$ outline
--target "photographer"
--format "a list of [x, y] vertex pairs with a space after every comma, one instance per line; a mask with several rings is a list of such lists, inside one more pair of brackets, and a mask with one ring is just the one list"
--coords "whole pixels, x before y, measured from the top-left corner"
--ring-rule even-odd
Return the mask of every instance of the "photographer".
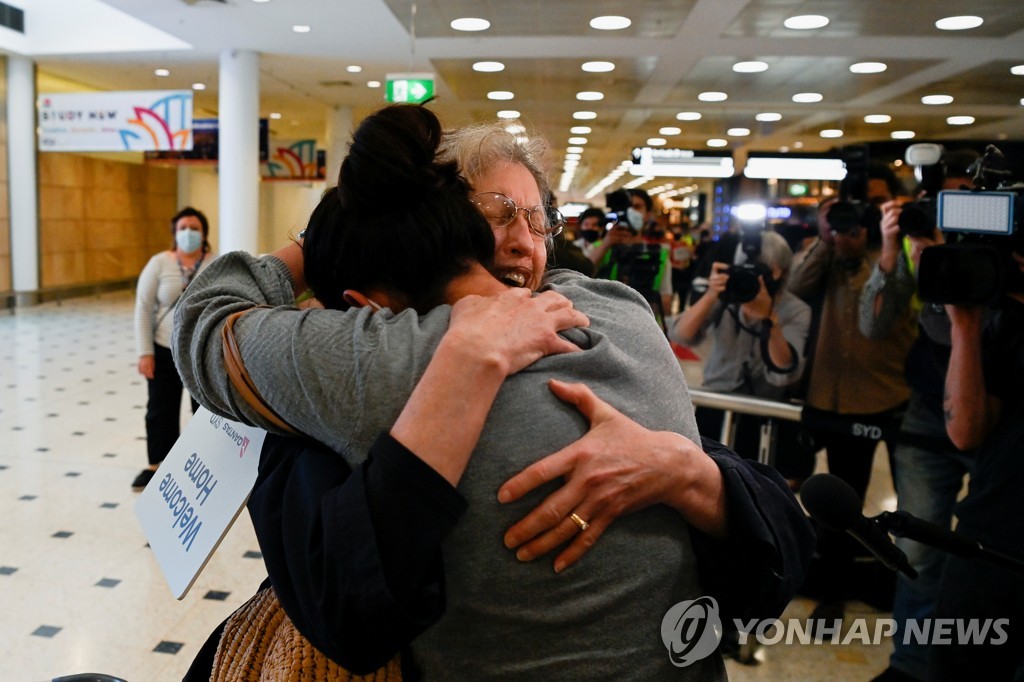
[[[829, 471], [847, 482], [863, 500], [869, 482], [878, 438], [890, 440], [897, 431], [910, 392], [903, 377], [905, 359], [917, 332], [909, 304], [914, 285], [905, 258], [901, 258], [900, 238], [896, 222], [890, 215], [883, 219], [877, 207], [893, 200], [899, 187], [886, 167], [871, 167], [868, 172], [866, 202], [825, 202], [819, 215], [820, 237], [790, 277], [790, 291], [806, 301], [820, 301], [820, 317], [804, 412], [804, 421], [818, 448], [825, 448]], [[820, 568], [824, 578], [822, 600], [811, 617], [829, 620], [843, 616], [843, 589], [855, 583], [851, 575], [857, 548], [843, 536], [822, 531], [819, 535]], [[842, 186], [840, 196], [850, 196]]]
[[[968, 494], [957, 507], [958, 531], [992, 549], [1019, 559], [1024, 558], [1024, 516], [1021, 512], [1021, 489], [1024, 484], [1024, 345], [1024, 236], [1019, 229], [1009, 247], [1018, 272], [1010, 272], [1009, 291], [999, 300], [999, 308], [985, 324], [982, 306], [946, 305], [951, 323], [951, 351], [943, 404], [947, 433], [958, 449], [976, 449], [974, 468]], [[1008, 618], [1008, 641], [1001, 644], [932, 647], [929, 665], [929, 679], [1012, 679], [1024, 669], [1024, 651], [1018, 642], [1024, 617], [1024, 581], [1019, 574], [977, 560], [948, 556], [942, 579], [935, 617], [964, 619]]]
[[[700, 343], [709, 332], [715, 344], [704, 366], [703, 388], [713, 391], [744, 394], [777, 400], [784, 399], [787, 387], [800, 380], [804, 367], [803, 352], [810, 325], [811, 313], [809, 306], [784, 288], [792, 259], [792, 253], [782, 236], [771, 232], [760, 234], [760, 253], [756, 261], [763, 269], [738, 273], [731, 287], [730, 263], [714, 262], [706, 293], [677, 318], [669, 332], [670, 340], [689, 345]], [[734, 449], [744, 457], [754, 457], [757, 451], [760, 426], [764, 419], [739, 415]], [[699, 407], [696, 412], [699, 431], [710, 437], [716, 437], [721, 428], [722, 412]], [[741, 277], [756, 278], [757, 288], [751, 298], [731, 294]], [[748, 254], [740, 250], [736, 260], [745, 261]]]
[[[942, 305], [925, 303], [919, 312], [919, 334], [907, 357], [905, 375], [911, 394], [892, 459], [894, 484], [897, 494], [897, 509], [943, 528], [951, 529], [954, 507], [965, 476], [971, 472], [973, 460], [970, 454], [959, 451], [946, 434], [942, 402], [950, 349], [950, 323]], [[947, 555], [943, 551], [906, 538], [896, 538], [897, 544], [919, 576], [913, 580], [898, 574], [892, 613], [897, 629], [893, 639], [894, 648], [889, 667], [877, 680], [925, 680], [931, 646], [902, 637], [908, 622], [932, 618], [939, 595], [939, 586]], [[922, 180], [917, 203], [903, 206], [885, 205], [887, 219], [895, 219], [909, 246], [909, 258], [915, 272], [919, 270], [920, 254], [923, 249], [943, 242], [942, 232], [937, 229], [934, 210], [928, 210], [928, 204], [934, 204], [939, 191], [969, 187], [973, 183], [967, 169], [979, 157], [974, 151], [950, 151], [942, 155], [940, 164], [923, 167], [919, 176]]]
[[638, 189], [612, 191], [606, 198], [610, 210], [618, 217], [615, 224], [591, 253], [591, 257], [597, 265], [597, 278], [623, 282], [641, 293], [648, 301], [663, 326], [665, 317], [670, 313], [673, 295], [669, 250], [664, 231], [653, 218], [653, 200], [646, 191]]

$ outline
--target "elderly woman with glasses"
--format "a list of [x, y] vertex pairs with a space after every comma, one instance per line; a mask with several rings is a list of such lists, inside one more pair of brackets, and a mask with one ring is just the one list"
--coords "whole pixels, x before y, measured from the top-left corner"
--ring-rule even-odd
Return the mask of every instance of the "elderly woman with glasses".
[[[519, 673], [542, 679], [681, 679], [662, 638], [662, 618], [674, 604], [710, 593], [721, 599], [722, 618], [777, 614], [801, 582], [811, 543], [806, 523], [780, 478], [726, 454], [702, 451], [682, 373], [645, 302], [625, 286], [558, 271], [545, 274], [546, 238], [559, 228], [557, 215], [544, 209], [547, 184], [532, 155], [499, 127], [476, 127], [446, 136], [437, 161], [440, 124], [422, 107], [391, 107], [368, 118], [357, 131], [341, 172], [338, 195], [326, 197], [311, 222], [301, 253], [295, 244], [263, 260], [236, 253], [220, 259], [181, 305], [176, 346], [183, 376], [201, 402], [219, 413], [275, 428], [240, 400], [223, 377], [219, 335], [228, 315], [258, 304], [234, 326], [247, 369], [264, 399], [287, 424], [338, 452], [353, 472], [318, 446], [271, 437], [250, 506], [275, 591], [298, 629], [328, 656], [356, 671], [373, 670], [407, 645], [411, 661], [427, 679], [502, 679]], [[721, 659], [715, 653], [683, 670], [683, 677], [723, 678]], [[298, 310], [287, 305], [307, 281], [327, 310]], [[530, 560], [568, 542], [551, 567]], [[405, 201], [378, 211], [392, 193]], [[582, 410], [587, 422], [560, 399]], [[588, 550], [587, 560], [566, 570]]]

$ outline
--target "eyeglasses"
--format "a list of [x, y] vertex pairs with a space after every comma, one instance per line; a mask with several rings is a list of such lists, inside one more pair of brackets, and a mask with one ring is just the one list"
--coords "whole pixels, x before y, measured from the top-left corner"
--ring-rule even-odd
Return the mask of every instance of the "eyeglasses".
[[473, 195], [472, 200], [493, 228], [504, 228], [511, 224], [515, 219], [519, 211], [523, 211], [526, 216], [528, 226], [533, 234], [542, 238], [553, 237], [561, 233], [565, 223], [564, 219], [560, 212], [556, 209], [539, 205], [528, 208], [517, 206], [514, 201], [504, 194], [493, 192], [486, 192]]

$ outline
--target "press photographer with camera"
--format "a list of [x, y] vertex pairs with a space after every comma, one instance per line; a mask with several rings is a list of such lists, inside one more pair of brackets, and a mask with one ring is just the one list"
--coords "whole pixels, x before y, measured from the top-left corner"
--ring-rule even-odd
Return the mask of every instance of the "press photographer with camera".
[[[946, 234], [945, 244], [922, 251], [918, 283], [923, 298], [934, 304], [944, 304], [950, 320], [950, 357], [944, 385], [943, 409], [946, 432], [957, 448], [971, 452], [974, 461], [968, 495], [956, 506], [957, 532], [1010, 557], [1024, 560], [1024, 519], [1019, 495], [1024, 483], [1024, 325], [1024, 236], [1019, 217], [1024, 204], [1024, 184], [1009, 184], [1005, 160], [994, 146], [971, 168], [977, 192], [943, 192], [938, 199], [939, 226]], [[948, 555], [939, 588], [935, 617], [961, 619], [1008, 619], [1008, 641], [966, 646], [932, 646], [927, 679], [956, 680], [968, 678], [1018, 679], [1024, 669], [1024, 649], [1019, 645], [1024, 619], [1024, 582], [1019, 574], [985, 562]], [[951, 273], [959, 274], [959, 279], [951, 281]]]
[[[793, 253], [781, 235], [758, 228], [743, 242], [747, 245], [734, 257], [740, 263], [714, 262], [706, 292], [674, 321], [668, 333], [671, 340], [688, 345], [698, 344], [710, 333], [714, 345], [704, 365], [703, 388], [707, 390], [750, 395], [777, 400], [783, 399], [789, 386], [800, 380], [804, 367], [804, 348], [811, 322], [811, 307], [784, 288]], [[752, 458], [757, 454], [760, 427], [764, 419], [738, 414], [734, 448], [742, 456]], [[696, 412], [699, 431], [715, 438], [721, 429], [722, 412], [699, 407]], [[783, 476], [790, 476], [782, 465]]]
[[[973, 469], [973, 456], [958, 449], [947, 436], [942, 407], [944, 387], [950, 351], [950, 323], [942, 304], [923, 303], [918, 314], [919, 335], [907, 356], [905, 374], [911, 393], [892, 458], [892, 471], [897, 497], [897, 510], [946, 529], [952, 528], [954, 506], [965, 476]], [[935, 205], [940, 191], [964, 189], [973, 185], [968, 169], [979, 157], [973, 150], [944, 150], [935, 144], [915, 144], [907, 149], [905, 161], [913, 166], [920, 182], [915, 202], [883, 207], [890, 219], [895, 218], [907, 246], [905, 256], [917, 273], [923, 249], [945, 242], [942, 233], [937, 227]], [[939, 586], [947, 555], [943, 551], [907, 538], [896, 538], [896, 543], [918, 575], [915, 580], [898, 573], [892, 613], [897, 626], [889, 668], [875, 680], [926, 680], [930, 645], [902, 636], [908, 623], [933, 617], [939, 594]]]
[[[851, 173], [840, 187], [840, 199], [823, 202], [819, 217], [819, 238], [790, 276], [789, 290], [811, 304], [821, 307], [804, 411], [804, 426], [813, 437], [816, 448], [826, 450], [829, 472], [845, 480], [863, 500], [870, 479], [875, 450], [879, 439], [886, 439], [889, 453], [910, 392], [903, 375], [905, 359], [917, 332], [909, 303], [915, 286], [902, 253], [898, 225], [892, 213], [900, 188], [892, 172], [882, 164], [868, 165], [865, 176]], [[821, 601], [811, 617], [828, 619], [841, 618], [850, 589], [869, 588], [869, 580], [858, 581], [852, 574], [857, 547], [843, 536], [823, 530], [819, 535], [820, 572], [823, 578]]]
[[671, 308], [673, 293], [668, 243], [663, 230], [653, 218], [653, 200], [646, 191], [638, 189], [620, 189], [606, 195], [606, 202], [610, 211], [607, 217], [611, 225], [604, 238], [590, 254], [597, 266], [596, 278], [623, 282], [639, 292], [647, 299], [663, 327]]

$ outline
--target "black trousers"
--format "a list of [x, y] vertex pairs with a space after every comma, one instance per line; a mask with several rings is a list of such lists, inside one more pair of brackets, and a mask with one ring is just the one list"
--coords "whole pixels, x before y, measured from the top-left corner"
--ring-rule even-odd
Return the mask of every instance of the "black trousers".
[[[154, 344], [155, 354], [155, 365], [154, 378], [147, 381], [148, 385], [148, 400], [145, 420], [147, 437], [147, 450], [149, 465], [157, 465], [162, 462], [180, 434], [180, 415], [183, 384], [174, 364], [171, 349]], [[191, 399], [192, 412], [196, 412], [198, 404]]]

